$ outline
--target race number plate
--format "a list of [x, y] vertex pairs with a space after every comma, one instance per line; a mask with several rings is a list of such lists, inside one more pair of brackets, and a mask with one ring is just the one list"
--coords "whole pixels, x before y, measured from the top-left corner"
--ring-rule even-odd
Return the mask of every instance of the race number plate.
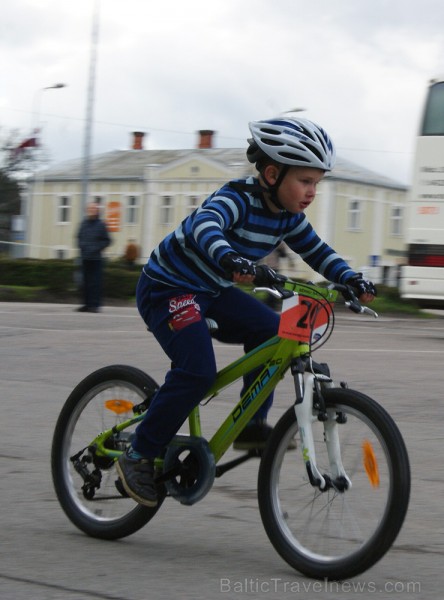
[[297, 340], [304, 343], [312, 344], [319, 340], [326, 332], [332, 311], [332, 303], [325, 299], [316, 299], [299, 294], [293, 296], [284, 300], [283, 303], [279, 328], [278, 335], [283, 338]]

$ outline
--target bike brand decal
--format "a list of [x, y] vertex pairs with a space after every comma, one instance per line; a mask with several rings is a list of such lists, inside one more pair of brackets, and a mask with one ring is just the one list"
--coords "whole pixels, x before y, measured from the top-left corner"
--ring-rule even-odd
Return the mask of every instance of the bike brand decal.
[[172, 316], [169, 320], [168, 323], [169, 328], [173, 331], [178, 331], [193, 323], [200, 321], [202, 317], [200, 310], [200, 306], [195, 300], [195, 294], [186, 294], [175, 298], [171, 298], [169, 304], [169, 311]]
[[305, 442], [306, 438], [305, 429], [302, 425], [299, 425], [300, 439], [301, 437], [302, 447], [302, 451], [303, 461], [306, 463], [310, 463], [310, 450], [308, 446], [306, 446]]
[[274, 374], [278, 369], [278, 364], [281, 360], [277, 361], [273, 361], [269, 366], [265, 372], [261, 374], [260, 378], [246, 396], [242, 398], [231, 414], [234, 422], [236, 422], [239, 418], [245, 411], [251, 403], [258, 395], [262, 391], [265, 386], [270, 380]]

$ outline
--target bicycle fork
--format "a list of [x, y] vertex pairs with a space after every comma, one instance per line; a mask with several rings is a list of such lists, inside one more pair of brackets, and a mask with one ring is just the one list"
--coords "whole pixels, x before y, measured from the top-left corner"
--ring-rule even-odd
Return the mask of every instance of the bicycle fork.
[[[318, 394], [321, 398], [320, 383], [332, 384], [332, 379], [327, 375], [307, 371], [308, 360], [297, 359], [292, 366], [292, 372], [295, 384], [296, 399], [295, 406], [295, 412], [300, 434], [303, 458], [311, 485], [323, 491], [333, 488], [341, 493], [351, 487], [352, 483], [343, 466], [341, 457], [338, 424], [344, 422], [344, 416], [331, 409], [326, 409], [321, 400], [321, 407], [314, 407], [314, 390], [318, 389]], [[320, 473], [316, 461], [315, 445], [312, 424], [317, 420], [323, 421], [324, 430], [324, 441], [326, 445], [331, 475]]]

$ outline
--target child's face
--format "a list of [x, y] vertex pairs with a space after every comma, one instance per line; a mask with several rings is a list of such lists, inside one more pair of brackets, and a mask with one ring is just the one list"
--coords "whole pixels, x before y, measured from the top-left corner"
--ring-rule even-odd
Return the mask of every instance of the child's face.
[[303, 212], [311, 203], [315, 197], [317, 184], [321, 181], [324, 176], [325, 172], [320, 169], [304, 167], [290, 167], [278, 189], [278, 199], [283, 208], [293, 214]]

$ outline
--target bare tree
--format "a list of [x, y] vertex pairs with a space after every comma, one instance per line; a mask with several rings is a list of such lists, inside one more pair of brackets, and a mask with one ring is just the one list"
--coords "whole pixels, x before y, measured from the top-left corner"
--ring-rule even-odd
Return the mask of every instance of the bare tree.
[[36, 151], [39, 145], [38, 131], [37, 130], [27, 135], [20, 134], [19, 130], [14, 129], [0, 135], [0, 168], [5, 172], [11, 175], [16, 173], [31, 172], [35, 169], [36, 155]]
[[0, 130], [0, 249], [6, 247], [1, 242], [12, 242], [11, 225], [13, 216], [20, 214], [21, 202], [21, 180], [35, 170], [35, 153], [38, 143], [37, 135], [24, 135], [15, 129], [8, 131]]

